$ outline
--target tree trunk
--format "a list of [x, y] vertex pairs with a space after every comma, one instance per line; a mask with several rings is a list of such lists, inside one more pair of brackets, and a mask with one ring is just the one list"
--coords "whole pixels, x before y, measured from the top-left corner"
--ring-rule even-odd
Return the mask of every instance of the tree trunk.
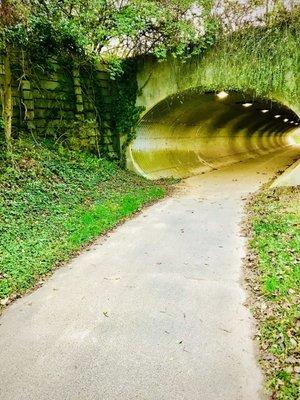
[[4, 74], [2, 94], [3, 102], [3, 114], [4, 130], [7, 147], [9, 153], [12, 149], [12, 118], [13, 114], [12, 91], [12, 86], [11, 88], [12, 79], [10, 59], [10, 51], [8, 47], [4, 56]]

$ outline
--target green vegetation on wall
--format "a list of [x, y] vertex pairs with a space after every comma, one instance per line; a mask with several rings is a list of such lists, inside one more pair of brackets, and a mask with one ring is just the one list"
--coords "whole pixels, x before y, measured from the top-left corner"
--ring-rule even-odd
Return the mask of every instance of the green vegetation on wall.
[[[197, 86], [207, 90], [231, 90], [252, 91], [257, 95], [281, 101], [294, 107], [299, 101], [299, 7], [289, 12], [282, 5], [280, 1], [276, 1], [272, 10], [268, 8], [262, 20], [263, 27], [254, 28], [251, 24], [243, 25], [233, 34], [226, 24], [234, 16], [236, 20], [242, 19], [244, 10], [225, 0], [223, 16], [212, 15], [213, 2], [209, 0], [178, 0], [171, 2], [132, 0], [120, 6], [113, 2], [93, 0], [61, 0], [37, 2], [33, 0], [3, 0], [0, 5], [0, 47], [3, 62], [1, 88], [3, 105], [1, 126], [8, 142], [21, 129], [51, 135], [69, 145], [86, 148], [99, 154], [119, 157], [127, 143], [134, 137], [135, 126], [142, 111], [135, 103], [136, 95], [142, 87], [137, 88], [134, 61], [124, 61], [124, 57], [135, 57], [141, 54], [147, 54], [161, 60], [168, 59], [175, 67], [177, 91]], [[265, 6], [264, 1], [249, 1], [249, 7]], [[49, 106], [50, 97], [50, 93], [55, 96], [56, 106]], [[152, 87], [152, 97], [161, 91], [160, 87]], [[106, 80], [104, 70], [97, 71], [100, 64], [106, 64]], [[42, 119], [51, 121], [46, 130], [43, 124]], [[159, 86], [170, 85], [166, 80], [160, 80]], [[116, 45], [112, 53], [108, 51], [112, 42]], [[46, 98], [37, 96], [43, 90]], [[44, 81], [46, 88], [38, 81]], [[111, 80], [108, 84], [108, 72]], [[75, 131], [80, 135], [76, 139]]]
[[136, 78], [137, 70], [137, 64], [135, 60], [124, 60], [122, 64], [122, 73], [115, 78], [114, 85], [114, 89], [112, 92], [112, 102], [113, 106], [110, 111], [112, 119], [114, 122], [114, 129], [117, 136], [120, 137], [121, 144], [120, 153], [121, 159], [123, 160], [124, 152], [128, 144], [135, 136], [135, 129], [144, 108], [136, 105], [136, 101], [138, 92], [138, 86]]
[[[104, 67], [98, 66], [88, 61], [81, 61], [78, 57], [65, 55], [61, 56], [54, 56], [50, 54], [44, 60], [34, 63], [29, 54], [24, 51], [18, 53], [15, 48], [11, 48], [10, 55], [10, 66], [11, 74], [10, 85], [12, 96], [12, 103], [7, 105], [8, 110], [11, 106], [11, 128], [10, 137], [15, 140], [22, 131], [35, 136], [37, 140], [41, 137], [50, 137], [74, 149], [85, 149], [101, 155], [114, 155], [115, 149], [109, 136], [109, 123], [105, 108], [106, 99], [110, 97], [109, 82], [109, 76]], [[1, 73], [0, 78], [1, 88], [5, 87], [5, 74]], [[0, 57], [0, 64], [5, 56]], [[4, 104], [8, 104], [3, 97], [2, 97]], [[4, 123], [2, 129], [6, 128]]]
[[288, 21], [282, 22], [269, 28], [253, 28], [242, 31], [223, 38], [201, 59], [197, 58], [193, 61], [200, 64], [197, 69], [198, 80], [211, 89], [219, 90], [223, 89], [230, 90], [253, 91], [256, 95], [282, 101], [287, 104], [300, 104], [300, 39], [299, 32], [300, 26], [299, 13]]
[[[118, 137], [119, 133], [126, 133], [131, 138], [140, 110], [134, 106], [135, 96], [135, 73], [129, 73], [128, 63], [123, 61], [122, 57], [110, 54], [105, 56], [105, 65], [120, 92], [110, 99], [109, 84], [99, 85], [103, 79], [97, 79], [97, 66], [104, 63], [101, 53], [102, 48], [109, 48], [112, 39], [116, 44], [119, 39], [124, 57], [131, 57], [144, 52], [154, 54], [159, 58], [164, 58], [169, 51], [175, 56], [188, 56], [192, 53], [197, 54], [212, 43], [219, 26], [209, 15], [210, 1], [177, 0], [169, 4], [154, 0], [147, 1], [132, 0], [121, 6], [114, 2], [89, 0], [84, 3], [80, 0], [61, 0], [37, 2], [33, 0], [3, 0], [0, 5], [0, 44], [1, 58], [5, 72], [1, 81], [2, 103], [2, 126], [7, 145], [10, 149], [12, 139], [16, 138], [20, 129], [36, 134], [51, 136], [73, 147], [81, 147], [114, 157], [118, 157], [121, 151]], [[85, 75], [81, 71], [89, 69], [89, 79], [93, 79], [93, 85], [84, 84]], [[206, 30], [205, 36], [201, 29], [202, 19]], [[207, 11], [200, 14], [201, 7]], [[89, 88], [88, 92], [83, 90], [84, 86]], [[194, 11], [191, 19], [191, 6]]]

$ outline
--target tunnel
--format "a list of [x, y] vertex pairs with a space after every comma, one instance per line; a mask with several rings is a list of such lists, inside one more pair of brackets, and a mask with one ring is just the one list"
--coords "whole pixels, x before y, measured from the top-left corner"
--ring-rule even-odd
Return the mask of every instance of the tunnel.
[[167, 177], [186, 177], [204, 172], [271, 152], [293, 144], [293, 133], [298, 129], [299, 119], [296, 113], [282, 104], [248, 94], [236, 92], [208, 92], [204, 93], [199, 89], [193, 89], [167, 98], [156, 105], [143, 115], [137, 127], [136, 137], [128, 147], [127, 158], [128, 168], [149, 179], [157, 179]]

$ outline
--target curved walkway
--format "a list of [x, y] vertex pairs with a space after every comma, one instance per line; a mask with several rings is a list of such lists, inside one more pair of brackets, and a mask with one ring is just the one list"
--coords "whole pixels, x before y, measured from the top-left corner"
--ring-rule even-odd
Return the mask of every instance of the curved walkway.
[[243, 212], [243, 199], [299, 154], [299, 150], [290, 148], [283, 151], [188, 179], [182, 182], [172, 196], [150, 207], [103, 238], [64, 267], [56, 271], [53, 277], [41, 288], [16, 302], [5, 311], [0, 321], [0, 400], [76, 400], [256, 400], [261, 399], [262, 376], [255, 359], [255, 350], [252, 338], [252, 319], [244, 304], [246, 294], [241, 285], [242, 276], [241, 265], [244, 252], [244, 240], [239, 233]]

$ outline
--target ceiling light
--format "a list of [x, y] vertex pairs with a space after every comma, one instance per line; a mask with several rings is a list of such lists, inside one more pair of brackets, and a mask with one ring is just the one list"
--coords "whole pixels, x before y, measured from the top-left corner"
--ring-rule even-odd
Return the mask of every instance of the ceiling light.
[[220, 91], [222, 92], [217, 93], [217, 97], [221, 99], [223, 99], [227, 97], [228, 95], [228, 93], [224, 91]]
[[288, 122], [289, 121], [286, 117], [284, 120], [284, 122]]
[[280, 115], [275, 115], [274, 118], [280, 118], [282, 116]]
[[247, 108], [248, 107], [252, 106], [254, 104], [252, 103], [243, 103], [242, 106]]
[[264, 109], [260, 111], [263, 113], [266, 113], [270, 111], [268, 109]]
[[289, 122], [292, 124], [294, 124], [294, 121]]

